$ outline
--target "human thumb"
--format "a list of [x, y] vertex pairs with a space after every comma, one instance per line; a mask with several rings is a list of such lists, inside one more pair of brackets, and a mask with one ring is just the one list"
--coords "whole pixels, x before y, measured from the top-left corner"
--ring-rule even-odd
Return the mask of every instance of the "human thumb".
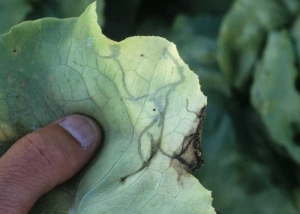
[[25, 136], [16, 142], [0, 159], [0, 213], [13, 214], [27, 214], [38, 198], [59, 184], [60, 184], [72, 177], [88, 162], [99, 147], [102, 137], [99, 125], [95, 121], [85, 116], [76, 114], [62, 118], [47, 126]]

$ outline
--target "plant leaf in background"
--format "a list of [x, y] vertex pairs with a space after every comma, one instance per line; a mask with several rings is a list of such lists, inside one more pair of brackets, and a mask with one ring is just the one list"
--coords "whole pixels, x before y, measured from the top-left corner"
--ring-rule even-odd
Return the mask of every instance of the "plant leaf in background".
[[295, 51], [290, 37], [287, 31], [284, 30], [280, 31], [275, 31], [269, 34], [267, 44], [264, 51], [262, 60], [258, 65], [255, 74], [251, 94], [253, 104], [260, 114], [274, 142], [276, 142], [282, 146], [285, 147], [290, 156], [298, 163], [300, 163], [300, 149], [299, 144], [300, 120], [300, 116], [299, 112], [300, 108], [300, 94], [295, 87], [296, 78], [298, 77], [298, 73], [296, 69], [296, 60]]
[[92, 4], [81, 17], [62, 20], [49, 18], [21, 24], [13, 28], [10, 33], [0, 36], [1, 61], [0, 68], [0, 113], [0, 149], [3, 153], [7, 148], [7, 143], [13, 143], [17, 138], [62, 116], [77, 112], [92, 116], [101, 123], [104, 130], [105, 138], [102, 149], [89, 166], [76, 178], [56, 188], [44, 197], [36, 204], [31, 213], [156, 213], [205, 214], [216, 213], [211, 205], [211, 193], [202, 187], [198, 180], [189, 173], [202, 165], [200, 146], [194, 143], [203, 120], [200, 114], [206, 105], [206, 97], [202, 94], [197, 77], [180, 58], [174, 45], [166, 40], [158, 37], [133, 37], [118, 43], [108, 39], [102, 34], [97, 21], [96, 4]]
[[[297, 22], [300, 10], [300, 0], [253, 1], [237, 0], [223, 22], [219, 39], [220, 44], [219, 55], [219, 60], [221, 69], [234, 88], [244, 93], [244, 96], [249, 96], [251, 87], [251, 102], [259, 114], [270, 135], [273, 146], [279, 148], [285, 148], [291, 158], [300, 164], [300, 150], [299, 146], [300, 140], [299, 134], [300, 118], [298, 114], [299, 110], [299, 65], [298, 54], [299, 28]], [[278, 34], [279, 30], [287, 31], [286, 33]], [[250, 15], [245, 11], [254, 11]], [[282, 155], [286, 155], [284, 151]]]
[[229, 9], [233, 0], [225, 0], [221, 1], [217, 0], [212, 0], [208, 1], [204, 0], [176, 0], [177, 2], [181, 2], [181, 4], [186, 6], [187, 10], [190, 11], [191, 14], [195, 15], [208, 13], [215, 14], [219, 14], [217, 15], [223, 14]]
[[0, 34], [2, 34], [8, 32], [11, 27], [23, 21], [26, 16], [31, 10], [30, 6], [28, 2], [29, 1], [21, 0], [0, 0], [0, 19], [3, 21], [0, 21]]
[[266, 39], [267, 33], [274, 29], [281, 27], [293, 20], [294, 16], [299, 13], [300, 3], [298, 0], [255, 0], [251, 1], [245, 0], [237, 0], [225, 17], [220, 31], [219, 42], [219, 63], [222, 71], [234, 88], [243, 93], [247, 92], [249, 83], [253, 75], [253, 71], [256, 60], [260, 58], [261, 50]]
[[[216, 41], [220, 20], [217, 15], [212, 17], [206, 14], [202, 14], [195, 17], [180, 15], [175, 20], [172, 30], [164, 33], [170, 40], [175, 42], [182, 57], [200, 77], [201, 88], [208, 97], [207, 117], [204, 124], [203, 141], [203, 151], [205, 162], [204, 167], [195, 174], [204, 186], [211, 190], [214, 198], [213, 205], [218, 213], [243, 214], [263, 213], [268, 214], [282, 213], [297, 214], [299, 207], [299, 193], [299, 189], [297, 173], [288, 175], [289, 170], [296, 172], [299, 168], [278, 155], [268, 144], [268, 130], [264, 129], [258, 113], [248, 104], [244, 104], [244, 100], [232, 93], [231, 86], [221, 73], [217, 61], [217, 54], [219, 50]], [[265, 84], [259, 83], [260, 89]], [[289, 164], [289, 169], [285, 168]]]

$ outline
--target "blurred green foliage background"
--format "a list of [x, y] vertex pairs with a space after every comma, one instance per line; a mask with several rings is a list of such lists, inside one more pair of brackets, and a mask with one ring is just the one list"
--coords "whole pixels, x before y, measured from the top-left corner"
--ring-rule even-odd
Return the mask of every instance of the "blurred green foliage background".
[[[213, 204], [218, 214], [293, 214], [300, 213], [300, 65], [300, 0], [149, 0], [100, 0], [102, 11], [99, 21], [105, 35], [111, 39], [119, 41], [129, 36], [140, 35], [151, 35], [162, 36], [175, 43], [182, 58], [199, 76], [202, 89], [208, 99], [208, 108], [202, 138], [205, 165], [195, 174], [206, 188], [212, 191], [214, 200]], [[80, 15], [93, 0], [0, 0], [0, 34], [8, 32], [11, 27], [25, 20], [32, 20], [44, 17], [66, 18]]]

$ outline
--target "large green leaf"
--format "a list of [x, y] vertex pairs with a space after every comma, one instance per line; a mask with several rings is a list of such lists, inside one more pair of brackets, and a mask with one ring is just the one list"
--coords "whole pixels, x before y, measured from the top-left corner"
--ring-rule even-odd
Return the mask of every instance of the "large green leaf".
[[210, 214], [215, 212], [211, 205], [211, 193], [202, 187], [198, 180], [189, 173], [202, 165], [201, 147], [197, 138], [204, 118], [198, 112], [203, 112], [207, 98], [202, 94], [197, 77], [180, 58], [174, 45], [166, 40], [158, 37], [137, 37], [129, 38], [119, 43], [110, 40], [103, 35], [98, 25], [95, 4], [92, 4], [80, 18], [61, 20], [51, 18], [25, 23], [13, 28], [10, 33], [0, 37], [0, 100], [0, 151], [4, 153], [9, 144], [14, 142], [19, 137], [64, 115], [79, 112], [93, 117], [100, 122], [104, 130], [105, 138], [102, 148], [93, 161], [78, 177], [55, 189], [41, 199], [33, 209], [31, 213], [162, 213]]
[[264, 43], [267, 37], [267, 33], [274, 29], [282, 27], [290, 22], [299, 11], [300, 9], [300, 2], [297, 0], [236, 0], [233, 6], [224, 19], [220, 32], [219, 39], [219, 63], [222, 71], [226, 76], [231, 84], [237, 89], [244, 92], [246, 91], [249, 81], [253, 74], [253, 70], [256, 60], [260, 58], [261, 51], [264, 47]]
[[253, 104], [261, 115], [264, 122], [273, 140], [280, 145], [285, 147], [290, 156], [300, 164], [300, 153], [299, 140], [297, 136], [300, 130], [300, 116], [299, 112], [300, 106], [300, 95], [295, 86], [297, 76], [295, 51], [291, 39], [287, 32], [283, 30], [284, 31], [274, 31], [269, 35], [267, 45], [262, 60], [257, 67], [251, 92], [251, 98]]
[[[213, 205], [217, 213], [244, 214], [262, 213], [267, 214], [280, 214], [284, 213], [295, 214], [299, 213], [299, 188], [297, 183], [299, 167], [292, 162], [277, 154], [269, 145], [270, 141], [258, 114], [254, 110], [249, 103], [241, 105], [241, 100], [230, 90], [230, 86], [220, 72], [216, 60], [217, 48], [215, 34], [219, 18], [206, 16], [190, 17], [180, 15], [176, 20], [168, 38], [174, 40], [182, 57], [199, 76], [201, 81], [201, 89], [208, 97], [207, 118], [203, 127], [203, 153], [205, 161], [204, 167], [195, 174], [204, 186], [213, 191]], [[299, 34], [296, 26], [293, 33]]]

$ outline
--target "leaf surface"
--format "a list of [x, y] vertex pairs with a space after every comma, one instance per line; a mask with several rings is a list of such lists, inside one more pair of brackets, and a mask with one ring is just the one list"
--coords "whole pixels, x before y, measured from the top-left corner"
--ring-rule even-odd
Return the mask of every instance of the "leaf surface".
[[[210, 17], [201, 15], [197, 17], [190, 17], [179, 15], [174, 23], [173, 30], [168, 38], [176, 43], [181, 56], [200, 77], [201, 89], [208, 98], [207, 115], [203, 128], [203, 153], [206, 165], [194, 174], [206, 188], [212, 190], [213, 196], [213, 206], [218, 213], [243, 214], [263, 213], [268, 214], [282, 213], [297, 214], [299, 209], [298, 205], [299, 188], [293, 186], [293, 180], [298, 179], [297, 168], [292, 162], [288, 162], [289, 168], [287, 169], [285, 156], [278, 155], [270, 147], [269, 132], [266, 133], [259, 114], [250, 106], [241, 105], [241, 97], [237, 97], [224, 77], [220, 72], [216, 62], [216, 56], [217, 50], [215, 29], [218, 25], [218, 17]], [[279, 53], [280, 57], [288, 56], [286, 47], [281, 46], [277, 39], [278, 50], [272, 49], [273, 53]], [[293, 29], [294, 40], [299, 48], [299, 18]], [[285, 65], [281, 58], [276, 65], [281, 64]], [[273, 84], [268, 90], [277, 88]], [[268, 98], [264, 96], [264, 102], [268, 103]], [[257, 86], [263, 87], [261, 81]], [[272, 115], [280, 115], [278, 111]], [[292, 170], [296, 174], [289, 174]], [[280, 49], [284, 50], [281, 55]]]
[[13, 28], [11, 32], [0, 37], [1, 60], [0, 69], [0, 150], [3, 154], [10, 144], [23, 135], [45, 125], [62, 116], [79, 112], [93, 117], [100, 122], [104, 130], [105, 141], [101, 150], [87, 168], [78, 176], [47, 194], [37, 204], [30, 213], [152, 213], [204, 214], [216, 213], [211, 205], [211, 193], [202, 187], [198, 180], [188, 173], [202, 166], [201, 147], [196, 137], [204, 119], [198, 115], [206, 105], [206, 98], [200, 90], [198, 78], [179, 57], [175, 45], [162, 38], [156, 37], [132, 37], [118, 43], [108, 39], [102, 34], [97, 21], [95, 2], [85, 12], [81, 17], [63, 20], [49, 18], [25, 23]]
[[[244, 0], [236, 0], [233, 6], [224, 19], [220, 30], [219, 41], [219, 63], [222, 71], [233, 86], [240, 91], [245, 92], [249, 83], [249, 78], [253, 77], [253, 70], [256, 60], [261, 57], [261, 52], [264, 48], [264, 44], [268, 33], [277, 28], [284, 27], [289, 24], [293, 18], [300, 11], [300, 2], [297, 0], [256, 0], [252, 1]], [[249, 11], [254, 11], [250, 13]]]
[[254, 78], [254, 83], [251, 90], [251, 98], [253, 104], [260, 114], [273, 140], [281, 146], [285, 147], [290, 156], [298, 163], [300, 163], [300, 155], [299, 139], [297, 139], [300, 131], [300, 117], [299, 113], [300, 105], [300, 93], [295, 89], [295, 84], [298, 73], [296, 66], [296, 60], [294, 47], [286, 30], [275, 31], [269, 35], [267, 45], [262, 60], [257, 67]]

